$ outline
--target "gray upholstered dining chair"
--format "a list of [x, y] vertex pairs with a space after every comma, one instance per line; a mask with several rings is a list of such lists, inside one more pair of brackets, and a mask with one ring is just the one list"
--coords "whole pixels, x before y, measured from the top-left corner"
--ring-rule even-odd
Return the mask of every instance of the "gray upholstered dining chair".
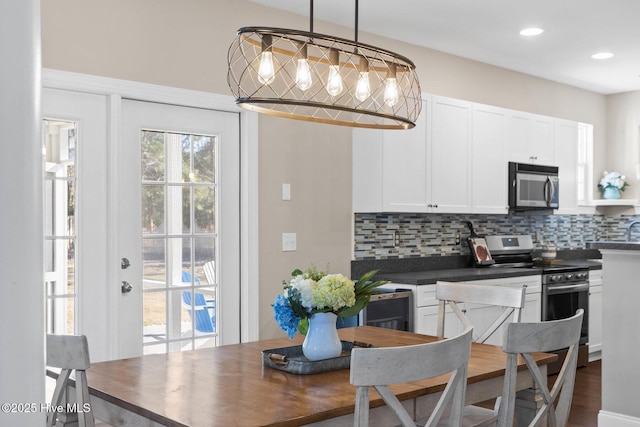
[[417, 425], [398, 399], [387, 385], [417, 381], [442, 375], [452, 373], [446, 386], [433, 412], [424, 425], [428, 427], [436, 426], [444, 413], [448, 412], [454, 426], [460, 425], [465, 396], [467, 376], [467, 367], [471, 348], [472, 328], [470, 327], [455, 337], [435, 342], [408, 346], [376, 348], [354, 348], [351, 353], [350, 382], [357, 387], [354, 420], [354, 427], [369, 426], [369, 390], [372, 386], [405, 427]]
[[[88, 343], [85, 335], [47, 335], [46, 342], [46, 366], [61, 369], [57, 376], [56, 384], [51, 403], [51, 408], [60, 408], [69, 409], [68, 404], [76, 411], [51, 411], [47, 412], [47, 427], [54, 426], [58, 421], [63, 425], [78, 425], [82, 427], [94, 427], [95, 423], [90, 404], [86, 372], [90, 365]], [[75, 371], [75, 387], [71, 387], [71, 375]], [[75, 388], [75, 399], [69, 399], [71, 392]]]

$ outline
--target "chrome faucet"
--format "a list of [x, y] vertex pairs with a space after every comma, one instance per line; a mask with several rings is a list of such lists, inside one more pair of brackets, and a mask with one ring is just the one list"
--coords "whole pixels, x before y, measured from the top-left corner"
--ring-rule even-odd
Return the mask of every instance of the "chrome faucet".
[[640, 220], [635, 220], [637, 221], [632, 221], [627, 227], [627, 240], [628, 242], [631, 241], [631, 235], [632, 227], [637, 224], [640, 224]]

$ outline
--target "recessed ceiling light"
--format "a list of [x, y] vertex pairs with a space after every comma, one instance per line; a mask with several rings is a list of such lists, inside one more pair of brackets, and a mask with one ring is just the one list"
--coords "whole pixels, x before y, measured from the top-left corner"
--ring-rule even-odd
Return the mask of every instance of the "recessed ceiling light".
[[523, 36], [535, 36], [540, 34], [544, 32], [544, 30], [539, 28], [532, 27], [530, 28], [526, 28], [522, 30], [521, 30], [519, 34]]
[[591, 58], [600, 60], [603, 59], [608, 59], [614, 56], [613, 53], [607, 52], [601, 52], [591, 55]]

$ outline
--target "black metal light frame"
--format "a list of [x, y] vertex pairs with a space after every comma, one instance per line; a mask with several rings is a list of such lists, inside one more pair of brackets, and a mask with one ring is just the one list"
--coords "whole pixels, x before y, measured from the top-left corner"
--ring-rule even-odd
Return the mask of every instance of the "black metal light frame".
[[[407, 58], [382, 48], [358, 42], [358, 0], [356, 0], [356, 38], [352, 40], [313, 32], [313, 0], [311, 0], [310, 31], [305, 31], [266, 27], [243, 27], [238, 30], [238, 35], [228, 50], [228, 84], [236, 99], [236, 103], [243, 108], [267, 114], [295, 119], [355, 127], [390, 129], [408, 129], [414, 127], [422, 108], [421, 92], [414, 63]], [[344, 89], [336, 95], [329, 94], [327, 86], [330, 72], [338, 70]], [[298, 68], [306, 60], [308, 71], [306, 85], [296, 83]], [[271, 72], [266, 78], [261, 67], [265, 51], [272, 62]], [[368, 91], [361, 91], [357, 94], [359, 81], [366, 77]], [[392, 96], [394, 86], [398, 96]]]

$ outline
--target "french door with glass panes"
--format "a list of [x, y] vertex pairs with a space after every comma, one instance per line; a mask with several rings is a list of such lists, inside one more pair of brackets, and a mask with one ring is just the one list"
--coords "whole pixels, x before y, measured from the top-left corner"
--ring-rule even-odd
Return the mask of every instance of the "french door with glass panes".
[[43, 88], [42, 97], [43, 125], [44, 211], [45, 281], [47, 332], [58, 334], [87, 334], [93, 362], [111, 358], [108, 339], [110, 312], [109, 299], [107, 234], [107, 197], [108, 179], [106, 159], [107, 155], [107, 97], [100, 95], [93, 95]]
[[[122, 106], [122, 145], [119, 151], [118, 196], [119, 251], [124, 261], [120, 273], [123, 290], [119, 321], [121, 355], [126, 356], [192, 349], [239, 341], [239, 296], [240, 292], [239, 237], [239, 213], [240, 199], [239, 176], [239, 114], [129, 100], [124, 100]], [[142, 325], [142, 330], [135, 330], [128, 325]], [[141, 206], [138, 211], [130, 206]]]
[[[81, 333], [88, 336], [93, 361], [133, 356], [149, 353], [183, 350], [239, 341], [239, 256], [239, 115], [234, 113], [125, 100], [117, 97], [49, 89], [43, 91], [45, 193], [45, 228], [47, 309], [48, 331], [55, 333]], [[108, 138], [108, 129], [121, 131]]]

